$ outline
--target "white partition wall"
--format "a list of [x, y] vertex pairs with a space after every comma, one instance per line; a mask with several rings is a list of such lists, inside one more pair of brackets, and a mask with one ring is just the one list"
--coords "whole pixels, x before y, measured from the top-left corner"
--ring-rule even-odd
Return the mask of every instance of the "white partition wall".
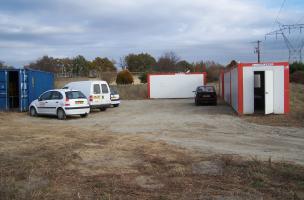
[[224, 75], [224, 100], [228, 103], [230, 104], [231, 102], [230, 103], [231, 99], [231, 80], [230, 82], [231, 78], [231, 72], [229, 71], [230, 72], [226, 72]]
[[281, 65], [272, 66], [258, 65], [257, 64], [249, 67], [243, 67], [243, 97], [244, 101], [243, 106], [244, 110], [243, 111], [244, 114], [253, 114], [254, 112], [254, 72], [257, 71], [272, 71], [273, 73], [273, 107], [274, 105], [273, 113], [278, 114], [284, 114], [285, 106], [284, 99], [285, 101], [285, 83], [284, 79], [286, 79], [288, 75], [289, 74], [285, 74], [285, 67], [283, 64]]
[[206, 75], [205, 73], [178, 73], [174, 74], [173, 73], [169, 74], [149, 74], [148, 77], [148, 94], [149, 98], [193, 98], [195, 94], [192, 92], [195, 91], [198, 86], [205, 85]]

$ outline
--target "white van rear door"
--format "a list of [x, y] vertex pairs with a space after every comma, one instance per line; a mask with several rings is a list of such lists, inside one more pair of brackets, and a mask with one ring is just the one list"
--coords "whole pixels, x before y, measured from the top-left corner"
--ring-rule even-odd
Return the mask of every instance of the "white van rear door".
[[103, 104], [111, 104], [110, 94], [110, 90], [108, 84], [104, 83], [101, 84], [102, 92], [102, 100]]
[[92, 104], [101, 104], [102, 100], [101, 102], [101, 95], [102, 97], [101, 93], [101, 89], [100, 84], [96, 84], [98, 83], [94, 84], [93, 85], [93, 100]]

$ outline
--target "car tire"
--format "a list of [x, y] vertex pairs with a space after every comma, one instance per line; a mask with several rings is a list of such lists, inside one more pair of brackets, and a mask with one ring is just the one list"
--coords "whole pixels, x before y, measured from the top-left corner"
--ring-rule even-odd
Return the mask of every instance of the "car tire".
[[106, 107], [102, 107], [101, 106], [100, 111], [106, 111], [107, 108]]
[[88, 116], [88, 113], [83, 114], [79, 115], [83, 118], [84, 118]]
[[196, 99], [195, 101], [195, 105], [198, 106], [200, 105], [198, 101]]
[[114, 104], [113, 107], [119, 107], [119, 104]]
[[36, 107], [31, 106], [33, 107], [31, 107], [29, 112], [30, 116], [34, 117], [37, 116], [37, 112], [35, 108]]
[[57, 118], [60, 120], [65, 120], [66, 119], [66, 115], [63, 109], [59, 108], [57, 111]]

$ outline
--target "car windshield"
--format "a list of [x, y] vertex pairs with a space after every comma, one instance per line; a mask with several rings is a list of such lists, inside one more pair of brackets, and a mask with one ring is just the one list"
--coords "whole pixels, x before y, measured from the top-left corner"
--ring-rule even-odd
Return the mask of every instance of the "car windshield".
[[86, 98], [84, 94], [82, 92], [78, 91], [68, 91], [70, 92], [65, 92], [67, 98], [70, 99], [81, 99]]
[[115, 89], [117, 88], [110, 87], [111, 94], [118, 94], [117, 90]]
[[200, 86], [202, 87], [198, 87], [197, 90], [199, 92], [214, 92], [214, 87], [210, 86]]

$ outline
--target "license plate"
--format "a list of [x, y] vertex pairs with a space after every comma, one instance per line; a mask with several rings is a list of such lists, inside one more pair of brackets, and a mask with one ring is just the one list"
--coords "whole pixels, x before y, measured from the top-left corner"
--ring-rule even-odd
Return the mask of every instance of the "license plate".
[[79, 104], [83, 104], [83, 101], [77, 101], [74, 103]]
[[210, 97], [210, 95], [203, 95], [203, 97]]
[[100, 97], [101, 96], [94, 96], [94, 99], [98, 99], [99, 101]]

